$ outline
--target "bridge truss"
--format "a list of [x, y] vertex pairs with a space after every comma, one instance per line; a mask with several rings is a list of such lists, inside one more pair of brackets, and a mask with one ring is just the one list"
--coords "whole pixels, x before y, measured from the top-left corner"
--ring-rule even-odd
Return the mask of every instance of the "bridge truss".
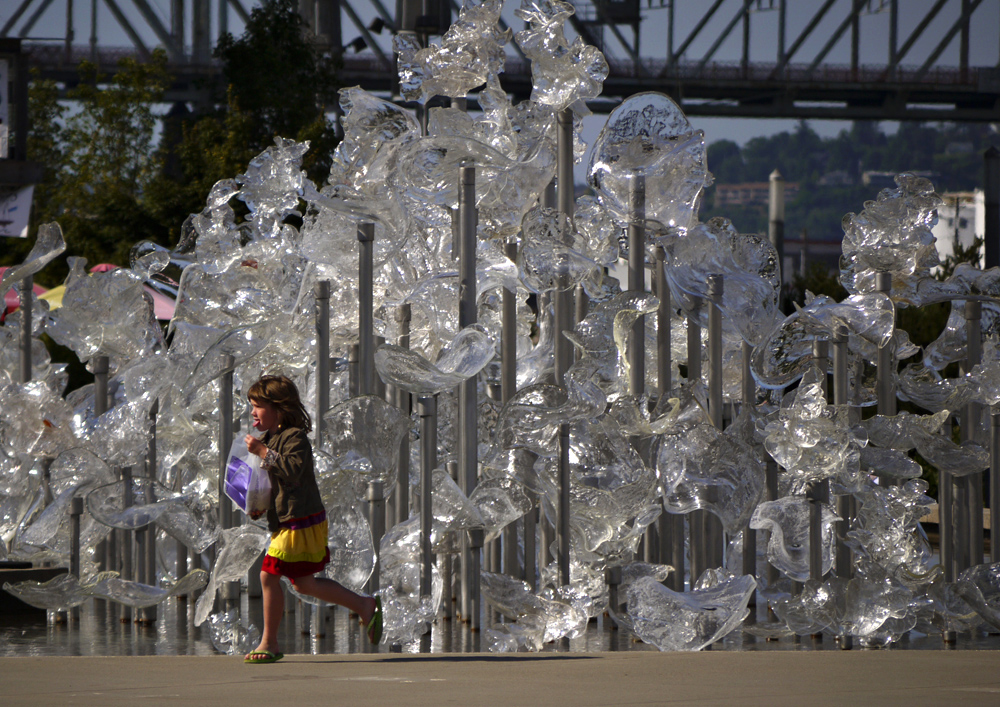
[[[913, 120], [1000, 121], [1000, 0], [722, 0], [572, 0], [576, 9], [567, 32], [603, 49], [611, 69], [602, 97], [592, 102], [594, 112], [607, 112], [627, 96], [650, 89], [670, 94], [691, 116]], [[191, 101], [205, 98], [205, 79], [219, 80], [219, 68], [210, 55], [216, 39], [227, 32], [240, 34], [254, 4], [246, 0], [50, 0], [11, 0], [12, 11], [0, 15], [0, 37], [21, 38], [23, 49], [46, 76], [71, 86], [77, 79], [76, 66], [86, 58], [110, 70], [122, 56], [148, 57], [155, 46], [166, 50], [175, 80], [170, 99]], [[414, 29], [431, 37], [442, 32], [459, 11], [455, 0], [399, 0], [390, 8], [382, 0], [299, 0], [299, 8], [317, 42], [327, 50], [343, 54], [342, 82], [387, 95], [392, 93], [395, 73], [390, 39], [395, 28]], [[512, 42], [502, 83], [515, 98], [526, 98], [531, 92], [530, 67]], [[502, 20], [517, 31], [516, 0], [505, 5]], [[76, 41], [79, 30], [89, 41]]]

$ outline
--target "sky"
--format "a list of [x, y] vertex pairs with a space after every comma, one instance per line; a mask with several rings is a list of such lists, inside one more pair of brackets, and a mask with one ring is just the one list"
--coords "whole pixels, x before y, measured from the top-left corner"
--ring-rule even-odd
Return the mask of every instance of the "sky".
[[[67, 2], [74, 8], [75, 44], [85, 45], [89, 42], [92, 7], [97, 6], [97, 34], [101, 46], [130, 46], [129, 39], [103, 2], [53, 0], [27, 36], [58, 42], [65, 35]], [[676, 50], [703, 15], [709, 3], [701, 0], [640, 0], [642, 20], [639, 38], [641, 56], [660, 59], [666, 55], [668, 28], [666, 3], [675, 3], [674, 46]], [[788, 119], [696, 118], [691, 123], [705, 132], [708, 143], [727, 138], [742, 145], [754, 137], [771, 135], [794, 129], [797, 121]], [[974, 13], [970, 46], [972, 66], [1000, 66], [1000, 1], [986, 0]], [[884, 66], [888, 60], [889, 0], [869, 0], [861, 20], [860, 63]], [[767, 8], [778, 5], [778, 0], [754, 0], [751, 21], [750, 61], [773, 64], [777, 56], [778, 12]], [[933, 50], [960, 13], [961, 0], [948, 0], [939, 16], [914, 45], [904, 63], [919, 65]], [[792, 60], [799, 63], [809, 63], [844, 19], [853, 0], [837, 0]], [[701, 60], [726, 25], [739, 13], [743, 0], [724, 0], [718, 10], [686, 52], [688, 59]], [[787, 0], [786, 47], [790, 46], [821, 6], [823, 0]], [[898, 43], [902, 45], [935, 0], [900, 0]], [[738, 62], [741, 54], [741, 32], [738, 24], [712, 57], [713, 62]], [[157, 43], [129, 0], [118, 0], [118, 5], [151, 47]], [[849, 32], [845, 32], [829, 53], [824, 63], [849, 65], [850, 57]], [[813, 120], [809, 124], [821, 137], [832, 137], [850, 126], [847, 121]], [[169, 28], [171, 0], [146, 0], [163, 24]], [[514, 13], [520, 2], [507, 0], [501, 17], [516, 31], [524, 24]], [[365, 25], [376, 15], [368, 0], [348, 0]], [[958, 66], [958, 40], [956, 36], [936, 64]], [[23, 0], [4, 0], [0, 5], [0, 26], [4, 25]], [[606, 32], [606, 53], [613, 58], [627, 56], [610, 32]], [[345, 11], [343, 15], [343, 41], [347, 45], [358, 33]], [[28, 18], [44, 1], [33, 0], [29, 10], [17, 22], [12, 35], [18, 34]], [[238, 36], [243, 25], [234, 11], [229, 10], [229, 31]], [[599, 130], [606, 116], [595, 116], [587, 121], [587, 137]], [[390, 51], [389, 32], [377, 35], [384, 51]], [[217, 0], [210, 0], [213, 34], [216, 30]], [[241, 0], [248, 10], [259, 4], [259, 0]], [[632, 29], [623, 25], [619, 30], [631, 41]], [[895, 124], [882, 124], [883, 131], [893, 132]], [[191, 17], [191, 0], [185, 0], [187, 17]], [[391, 13], [395, 3], [382, 0]]]

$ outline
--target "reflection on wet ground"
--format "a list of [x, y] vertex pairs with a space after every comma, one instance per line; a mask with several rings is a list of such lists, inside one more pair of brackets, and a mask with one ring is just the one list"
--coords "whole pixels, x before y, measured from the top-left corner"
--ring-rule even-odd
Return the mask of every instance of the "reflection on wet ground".
[[[193, 627], [194, 601], [171, 599], [157, 608], [157, 620], [148, 625], [120, 621], [120, 605], [92, 600], [81, 607], [79, 621], [57, 622], [39, 611], [0, 615], [0, 656], [124, 656], [215, 655], [207, 621], [202, 627]], [[287, 612], [281, 628], [281, 650], [289, 654], [351, 654], [372, 651], [363, 636], [358, 620], [342, 608], [327, 610], [323, 636], [310, 635], [310, 606]], [[592, 652], [621, 651], [652, 651], [657, 649], [639, 641], [625, 631], [614, 630], [610, 618], [602, 617], [591, 621], [583, 636], [545, 646], [547, 651]], [[467, 623], [456, 620], [439, 619], [419, 643], [401, 647], [402, 652], [467, 653], [486, 651], [483, 633], [470, 631]], [[765, 640], [740, 631], [711, 646], [712, 650], [738, 651], [743, 650], [841, 650], [836, 639], [829, 635], [818, 638], [785, 636], [777, 640]], [[1000, 650], [1000, 636], [982, 628], [975, 632], [959, 634], [953, 644], [944, 643], [940, 635], [927, 635], [914, 631], [892, 646], [891, 650]], [[261, 626], [261, 601], [243, 595], [241, 615], [257, 626]], [[389, 652], [393, 647], [382, 645], [377, 651]]]

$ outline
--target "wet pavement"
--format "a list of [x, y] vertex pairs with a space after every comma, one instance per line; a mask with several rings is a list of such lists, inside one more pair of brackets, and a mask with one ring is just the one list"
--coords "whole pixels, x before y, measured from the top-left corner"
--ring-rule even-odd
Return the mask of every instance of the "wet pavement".
[[[157, 619], [149, 625], [120, 619], [121, 605], [91, 599], [81, 607], [77, 621], [56, 621], [54, 616], [35, 610], [14, 614], [0, 614], [0, 657], [23, 656], [210, 656], [219, 654], [212, 644], [208, 622], [199, 627], [193, 626], [194, 601], [172, 598], [157, 607]], [[327, 609], [322, 636], [310, 631], [311, 608], [303, 604], [301, 609], [287, 611], [281, 627], [281, 650], [288, 655], [340, 655], [393, 652], [445, 654], [486, 652], [483, 632], [470, 630], [468, 624], [456, 619], [439, 619], [419, 643], [395, 648], [383, 645], [374, 652], [364, 638], [359, 621], [342, 608]], [[657, 651], [653, 646], [642, 643], [625, 631], [616, 630], [608, 617], [592, 620], [583, 636], [546, 645], [544, 652], [596, 653]], [[716, 651], [843, 651], [834, 636], [808, 637], [783, 636], [771, 641], [738, 630], [709, 648]], [[913, 630], [888, 650], [1000, 650], [1000, 636], [982, 627], [976, 631], [958, 634], [953, 643], [944, 643], [940, 634], [926, 635]], [[246, 623], [262, 626], [260, 599], [248, 599], [244, 593], [240, 612]]]

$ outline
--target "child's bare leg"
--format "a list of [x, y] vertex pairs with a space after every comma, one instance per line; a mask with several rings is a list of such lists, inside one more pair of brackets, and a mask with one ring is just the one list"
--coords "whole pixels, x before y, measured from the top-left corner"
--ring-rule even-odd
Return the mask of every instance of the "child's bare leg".
[[262, 588], [263, 610], [263, 620], [264, 626], [262, 631], [261, 640], [256, 650], [278, 653], [278, 630], [284, 611], [284, 596], [280, 577], [263, 571], [260, 576]]
[[326, 602], [343, 606], [360, 616], [366, 625], [371, 619], [375, 609], [375, 599], [357, 594], [335, 581], [325, 577], [317, 577], [313, 575], [291, 580], [297, 591], [320, 599]]

